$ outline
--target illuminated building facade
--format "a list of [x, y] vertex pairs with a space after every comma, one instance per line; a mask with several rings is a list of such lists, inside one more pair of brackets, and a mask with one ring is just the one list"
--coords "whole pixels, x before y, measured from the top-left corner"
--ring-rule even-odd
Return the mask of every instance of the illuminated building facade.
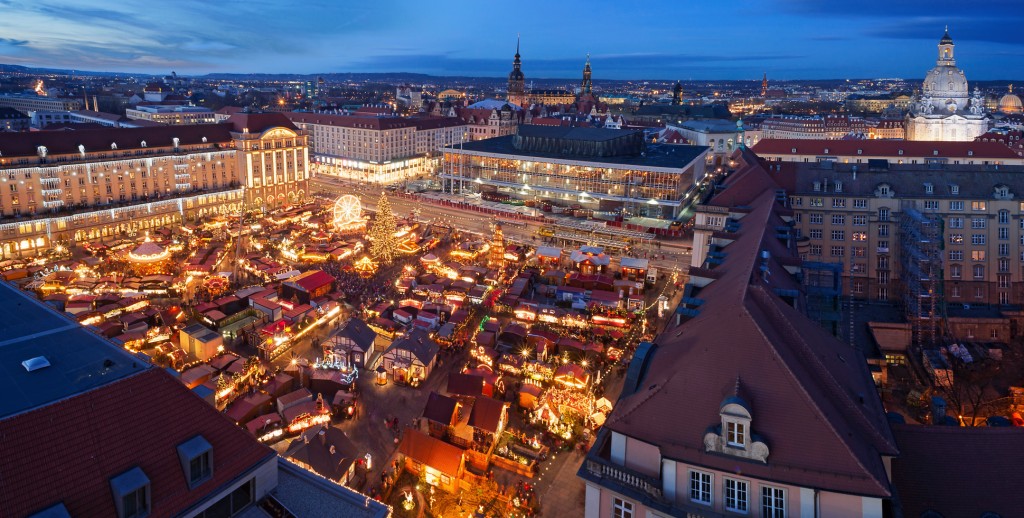
[[216, 117], [213, 111], [205, 107], [172, 105], [141, 105], [126, 110], [127, 118], [135, 120], [146, 120], [166, 124], [176, 125], [187, 124], [207, 124], [216, 122]]
[[390, 184], [421, 176], [433, 171], [438, 149], [468, 139], [466, 122], [454, 117], [414, 117], [410, 118], [309, 113], [287, 113], [291, 121], [311, 134], [314, 169], [318, 173], [364, 182]]
[[6, 95], [0, 95], [0, 107], [10, 107], [18, 110], [24, 113], [40, 110], [57, 111], [73, 111], [82, 109], [82, 102], [77, 99], [56, 98], [36, 95], [10, 94]]
[[240, 115], [223, 124], [89, 130], [67, 132], [0, 133], [0, 252], [4, 257], [41, 251], [59, 242], [83, 242], [165, 226], [208, 214], [271, 206], [301, 199], [307, 189], [307, 138], [279, 114]]
[[[555, 105], [572, 104], [576, 102], [576, 97], [574, 93], [566, 90], [552, 89], [526, 89], [525, 76], [521, 69], [521, 57], [519, 51], [519, 42], [517, 37], [517, 47], [513, 63], [513, 69], [509, 74], [507, 90], [507, 97], [510, 102], [522, 107], [527, 108], [532, 105]], [[590, 84], [589, 56], [584, 75], [584, 86]]]
[[656, 145], [646, 143], [640, 131], [524, 125], [519, 127], [516, 135], [471, 142], [445, 149], [445, 165], [441, 176], [451, 192], [488, 192], [520, 199], [582, 206], [587, 209], [618, 212], [669, 220], [678, 216], [688, 191], [704, 177], [708, 148], [702, 146]]
[[766, 118], [762, 123], [761, 128], [763, 138], [786, 139], [840, 139], [852, 133], [857, 134], [867, 134], [868, 127], [864, 119], [845, 115], [826, 115], [824, 116], [787, 116]]
[[970, 141], [988, 131], [990, 121], [980, 89], [976, 87], [972, 97], [963, 70], [957, 67], [954, 55], [954, 43], [947, 31], [938, 44], [938, 59], [935, 67], [928, 72], [923, 84], [922, 95], [911, 105], [910, 112], [906, 115], [907, 125], [906, 136], [907, 140], [947, 141]]

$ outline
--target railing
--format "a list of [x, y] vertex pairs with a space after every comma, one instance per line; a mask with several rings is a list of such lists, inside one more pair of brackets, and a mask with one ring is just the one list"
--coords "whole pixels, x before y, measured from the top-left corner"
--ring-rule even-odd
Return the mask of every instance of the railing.
[[614, 465], [602, 459], [590, 457], [586, 461], [586, 469], [593, 475], [600, 478], [607, 478], [624, 485], [645, 493], [655, 500], [667, 503], [663, 497], [660, 481], [654, 477], [642, 474], [621, 466]]

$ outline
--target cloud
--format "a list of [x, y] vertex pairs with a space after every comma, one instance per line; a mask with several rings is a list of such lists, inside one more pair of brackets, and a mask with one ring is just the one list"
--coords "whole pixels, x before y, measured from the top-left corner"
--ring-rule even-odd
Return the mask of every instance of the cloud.
[[0, 46], [11, 46], [18, 47], [25, 46], [29, 44], [29, 40], [23, 40], [7, 38], [0, 38]]

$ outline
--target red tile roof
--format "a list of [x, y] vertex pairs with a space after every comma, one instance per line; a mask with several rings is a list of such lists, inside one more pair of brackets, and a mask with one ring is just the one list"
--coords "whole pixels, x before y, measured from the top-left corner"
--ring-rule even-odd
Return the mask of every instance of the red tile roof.
[[317, 270], [312, 272], [308, 272], [288, 281], [289, 283], [297, 285], [307, 292], [311, 292], [326, 285], [334, 282], [335, 278], [329, 274], [321, 270]]
[[980, 517], [990, 513], [1002, 517], [1017, 516], [1024, 510], [1024, 493], [1019, 489], [1020, 472], [1024, 462], [1024, 431], [1016, 427], [977, 427], [894, 425], [893, 431], [900, 449], [900, 456], [892, 461], [892, 477], [898, 492], [903, 517], [920, 517], [927, 511], [935, 511], [946, 517]]
[[[62, 501], [71, 516], [117, 516], [110, 486], [110, 478], [138, 466], [151, 481], [152, 518], [179, 515], [208, 496], [209, 492], [234, 480], [276, 454], [193, 394], [163, 369], [151, 368], [140, 373], [0, 422], [0, 434], [5, 444], [21, 446], [0, 448], [0, 464], [6, 474], [18, 474], [0, 478], [0, 501], [6, 516], [25, 516]], [[176, 447], [199, 434], [213, 446], [213, 479], [189, 491]]]
[[299, 130], [288, 117], [281, 113], [274, 112], [272, 113], [237, 113], [230, 116], [225, 123], [231, 124], [235, 132], [242, 132], [245, 128], [251, 133], [261, 133], [274, 127], [283, 127], [295, 131]]
[[[693, 296], [705, 300], [697, 315], [680, 326], [667, 329], [657, 339], [656, 355], [636, 391], [620, 399], [605, 427], [659, 447], [664, 457], [727, 472], [741, 471], [748, 477], [852, 494], [886, 497], [892, 494], [882, 457], [898, 453], [864, 358], [782, 300], [774, 291], [799, 289], [799, 285], [775, 258], [792, 254], [772, 231], [783, 222], [777, 214], [773, 183], [748, 150], [738, 157], [744, 165], [733, 182], [747, 181], [757, 188], [732, 185], [712, 201], [713, 205], [740, 203], [751, 207], [741, 220], [735, 241], [725, 247], [726, 259], [714, 270], [722, 275]], [[762, 436], [771, 451], [765, 464], [744, 462], [705, 450], [704, 437], [709, 428], [719, 424], [722, 399], [737, 394], [752, 405], [751, 432]], [[761, 251], [769, 250], [768, 277], [760, 275]]]
[[833, 156], [893, 157], [902, 156], [907, 158], [920, 157], [930, 158], [934, 157], [947, 158], [1002, 159], [1017, 158], [1017, 154], [1003, 144], [996, 142], [951, 142], [880, 140], [823, 140], [801, 139], [769, 139], [761, 140], [753, 146], [753, 151], [760, 155], [800, 155]]

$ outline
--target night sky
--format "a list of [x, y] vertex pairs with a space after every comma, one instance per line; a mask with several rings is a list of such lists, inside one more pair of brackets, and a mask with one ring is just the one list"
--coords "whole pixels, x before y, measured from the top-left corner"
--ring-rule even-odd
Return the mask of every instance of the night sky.
[[522, 33], [523, 70], [528, 78], [579, 77], [587, 52], [591, 53], [595, 79], [759, 79], [764, 71], [773, 79], [922, 77], [934, 63], [937, 43], [947, 23], [957, 46], [957, 57], [969, 80], [1024, 78], [1024, 38], [1018, 35], [1024, 21], [1022, 0], [949, 1], [943, 0], [763, 0], [642, 2], [633, 0], [521, 0], [517, 2], [374, 0], [326, 0], [290, 1], [242, 0], [109, 1], [93, 0], [0, 0], [0, 63], [99, 71], [195, 74], [215, 72], [306, 73], [351, 72], [417, 72], [438, 75], [502, 76], [508, 73], [518, 33]]

